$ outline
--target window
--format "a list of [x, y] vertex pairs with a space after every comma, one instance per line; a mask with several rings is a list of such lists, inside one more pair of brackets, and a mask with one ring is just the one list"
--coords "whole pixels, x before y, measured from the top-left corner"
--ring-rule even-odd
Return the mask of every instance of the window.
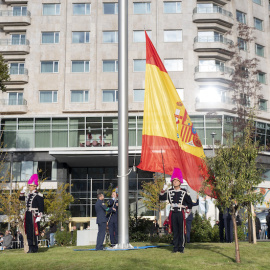
[[164, 61], [164, 65], [167, 71], [183, 71], [183, 59], [165, 59]]
[[243, 39], [238, 37], [238, 48], [241, 50], [247, 51], [247, 42]]
[[145, 90], [143, 89], [134, 89], [133, 94], [134, 92], [134, 102], [144, 102], [144, 96]]
[[205, 59], [203, 60], [199, 60], [199, 72], [216, 72], [220, 71], [223, 72], [224, 70], [224, 62], [218, 61], [220, 60], [210, 59]]
[[257, 77], [258, 82], [263, 83], [261, 84], [266, 84], [266, 74], [262, 72], [258, 72]]
[[255, 49], [256, 55], [263, 57], [264, 57], [264, 46], [257, 44], [255, 44]]
[[58, 73], [58, 61], [42, 61], [41, 64], [41, 73]]
[[90, 3], [86, 4], [82, 3], [77, 3], [79, 4], [73, 4], [73, 15], [88, 15], [90, 14], [90, 10], [91, 6]]
[[118, 72], [118, 60], [103, 60], [103, 72]]
[[182, 42], [182, 30], [164, 30], [164, 42]]
[[57, 103], [57, 91], [40, 91], [40, 103]]
[[164, 2], [164, 13], [181, 13], [181, 2]]
[[215, 13], [219, 12], [220, 8], [221, 9], [218, 5], [210, 3], [203, 3], [201, 4], [197, 4], [197, 13]]
[[254, 25], [255, 29], [262, 31], [263, 29], [263, 21], [259, 19], [254, 17]]
[[[134, 30], [133, 33], [133, 42], [146, 42], [145, 39], [145, 31], [141, 30]], [[151, 39], [152, 33], [151, 29], [150, 31], [146, 31], [150, 39]]]
[[89, 43], [90, 41], [90, 32], [72, 32], [72, 43]]
[[106, 14], [118, 14], [118, 3], [103, 3], [103, 13]]
[[134, 72], [144, 72], [146, 67], [146, 60], [134, 60], [133, 63], [133, 68]]
[[106, 43], [118, 43], [118, 31], [104, 31], [103, 34], [103, 42]]
[[90, 65], [89, 63], [91, 62], [87, 61], [72, 61], [72, 71], [73, 73], [80, 72], [89, 72], [90, 70]]
[[261, 99], [259, 101], [259, 110], [267, 111], [267, 100]]
[[10, 63], [10, 75], [15, 75], [24, 74], [25, 72], [24, 63]]
[[26, 16], [27, 14], [27, 7], [25, 6], [13, 6], [13, 16]]
[[89, 91], [87, 90], [71, 90], [71, 102], [74, 103], [84, 103], [89, 101]]
[[243, 24], [246, 24], [246, 14], [240, 11], [236, 10], [236, 15], [237, 21]]
[[223, 35], [218, 32], [214, 31], [199, 31], [198, 34], [198, 42], [223, 42], [223, 37], [224, 39]]
[[253, 4], [254, 3], [261, 5], [262, 5], [262, 1], [260, 0], [253, 0]]
[[60, 15], [60, 4], [43, 4], [43, 15]]
[[17, 92], [12, 92], [8, 93], [8, 105], [23, 105], [23, 93]]
[[199, 94], [198, 99], [199, 97], [199, 102], [208, 102], [206, 103], [213, 102], [221, 102], [222, 100], [222, 96], [221, 91], [218, 87], [214, 86], [200, 86]]
[[176, 88], [176, 90], [182, 102], [183, 100], [184, 102], [184, 89], [182, 88]]
[[59, 32], [42, 32], [42, 44], [52, 44], [59, 43]]
[[246, 94], [240, 93], [240, 99], [239, 101], [241, 105], [248, 107], [250, 106], [250, 96], [249, 96]]
[[26, 43], [26, 35], [24, 34], [12, 34], [11, 37], [12, 41], [12, 45], [25, 45]]
[[118, 90], [103, 90], [103, 102], [118, 102]]
[[149, 2], [136, 2], [138, 3], [133, 3], [133, 6], [134, 14], [149, 14], [151, 11], [151, 3]]

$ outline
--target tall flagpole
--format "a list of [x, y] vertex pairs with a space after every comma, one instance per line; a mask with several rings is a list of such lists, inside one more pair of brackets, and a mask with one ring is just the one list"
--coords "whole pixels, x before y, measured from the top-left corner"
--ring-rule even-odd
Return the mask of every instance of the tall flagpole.
[[118, 242], [117, 249], [125, 249], [130, 247], [129, 242], [129, 211], [128, 184], [128, 0], [119, 0], [118, 3], [118, 70], [118, 116], [119, 122], [118, 153], [118, 191], [119, 195], [118, 218]]

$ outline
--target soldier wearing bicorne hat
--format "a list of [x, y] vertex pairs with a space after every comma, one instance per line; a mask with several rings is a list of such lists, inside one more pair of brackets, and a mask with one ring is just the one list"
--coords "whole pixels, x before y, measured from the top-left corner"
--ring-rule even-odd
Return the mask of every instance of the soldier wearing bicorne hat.
[[36, 253], [38, 250], [38, 237], [40, 230], [40, 222], [44, 209], [44, 200], [43, 195], [36, 190], [38, 183], [38, 174], [33, 174], [30, 178], [28, 182], [28, 186], [29, 192], [27, 197], [25, 193], [27, 188], [25, 186], [20, 194], [19, 199], [26, 202], [26, 209], [24, 223], [25, 231], [27, 238], [29, 249], [28, 253]]
[[188, 195], [186, 190], [180, 187], [183, 182], [183, 178], [181, 170], [179, 168], [175, 168], [171, 177], [171, 180], [173, 187], [165, 191], [167, 185], [165, 185], [159, 196], [159, 200], [168, 200], [170, 204], [170, 212], [169, 219], [171, 223], [173, 235], [173, 246], [174, 244], [173, 253], [177, 252], [184, 253], [186, 228], [185, 227], [185, 215], [191, 211], [192, 205], [192, 201], [190, 196]]

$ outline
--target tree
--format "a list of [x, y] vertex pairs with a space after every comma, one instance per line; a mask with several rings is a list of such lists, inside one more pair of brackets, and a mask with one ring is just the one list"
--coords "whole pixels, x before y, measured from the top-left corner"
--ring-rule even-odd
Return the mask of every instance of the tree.
[[154, 181], [152, 182], [143, 182], [142, 185], [142, 189], [141, 194], [143, 197], [143, 203], [146, 207], [147, 209], [155, 211], [159, 211], [159, 223], [161, 223], [161, 209], [162, 209], [166, 206], [166, 202], [163, 202], [159, 200], [159, 196], [160, 192], [163, 188], [164, 184], [164, 178], [156, 175], [154, 175]]
[[[6, 215], [10, 223], [13, 227], [17, 226], [22, 234], [24, 239], [24, 251], [27, 252], [28, 250], [27, 238], [24, 229], [24, 224], [25, 202], [20, 201], [19, 198], [22, 187], [20, 189], [17, 184], [10, 186], [9, 179], [10, 175], [8, 173], [1, 177], [0, 181], [0, 212]], [[45, 228], [52, 222], [65, 222], [69, 220], [70, 214], [67, 209], [69, 205], [73, 200], [72, 195], [67, 192], [69, 184], [59, 184], [56, 190], [43, 190], [42, 192], [44, 196], [44, 215], [41, 222], [41, 227]], [[4, 163], [3, 159], [0, 163], [0, 169], [2, 173], [3, 171]], [[42, 185], [42, 180], [40, 186]]]
[[230, 44], [231, 57], [230, 64], [234, 69], [234, 71], [231, 76], [230, 86], [231, 97], [232, 103], [236, 106], [232, 109], [237, 116], [237, 118], [233, 118], [232, 124], [233, 128], [233, 134], [232, 138], [240, 135], [248, 124], [249, 120], [259, 113], [260, 103], [263, 97], [261, 90], [261, 84], [258, 79], [260, 72], [258, 69], [259, 59], [250, 57], [249, 49], [251, 44], [256, 39], [253, 35], [253, 28], [252, 28], [245, 24], [239, 23], [236, 29], [236, 34], [238, 39], [236, 44]]
[[5, 62], [3, 57], [1, 53], [0, 55], [0, 90], [4, 92], [6, 91], [6, 88], [5, 83], [10, 80], [9, 69], [8, 64]]
[[216, 156], [212, 158], [206, 158], [206, 163], [209, 169], [209, 170], [204, 183], [207, 189], [211, 184], [212, 197], [216, 198], [215, 204], [224, 210], [229, 209], [232, 217], [235, 239], [235, 252], [236, 262], [240, 263], [240, 255], [238, 239], [236, 219], [237, 213], [240, 209], [249, 205], [261, 202], [263, 198], [262, 194], [255, 192], [254, 186], [255, 188], [263, 181], [262, 176], [262, 171], [257, 166], [256, 158], [257, 158], [259, 150], [258, 145], [252, 140], [252, 131], [253, 123], [251, 120], [243, 132], [244, 137], [239, 137], [228, 147], [220, 145], [216, 152]]

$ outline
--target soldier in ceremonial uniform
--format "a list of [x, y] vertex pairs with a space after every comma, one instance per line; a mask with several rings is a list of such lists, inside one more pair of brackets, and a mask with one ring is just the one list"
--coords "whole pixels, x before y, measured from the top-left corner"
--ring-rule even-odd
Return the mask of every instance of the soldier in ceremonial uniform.
[[118, 204], [117, 195], [115, 191], [113, 191], [111, 197], [113, 197], [109, 200], [108, 201], [108, 207], [109, 207], [116, 210], [112, 210], [110, 214], [108, 216], [108, 224], [110, 237], [111, 245], [112, 247], [116, 245], [118, 242]]
[[159, 198], [161, 200], [168, 200], [170, 204], [170, 217], [172, 226], [173, 238], [173, 246], [174, 244], [173, 253], [177, 252], [184, 253], [185, 237], [185, 213], [191, 212], [192, 205], [192, 201], [190, 196], [188, 195], [186, 190], [181, 188], [180, 186], [183, 182], [183, 178], [181, 170], [179, 168], [175, 168], [172, 175], [171, 180], [173, 187], [166, 191], [164, 191], [165, 187], [161, 192]]
[[25, 232], [27, 236], [27, 238], [29, 249], [28, 253], [36, 253], [38, 250], [38, 236], [40, 232], [40, 221], [43, 214], [44, 208], [44, 200], [43, 195], [36, 190], [38, 183], [38, 175], [34, 173], [28, 181], [29, 195], [25, 196], [26, 187], [21, 191], [19, 199], [26, 202], [26, 208], [24, 224], [25, 228]]
[[105, 238], [106, 230], [107, 219], [106, 215], [106, 211], [110, 211], [110, 208], [104, 204], [104, 195], [101, 193], [100, 192], [97, 196], [97, 201], [95, 205], [95, 209], [97, 218], [96, 222], [98, 225], [98, 233], [97, 237], [96, 250], [103, 250], [103, 243]]

